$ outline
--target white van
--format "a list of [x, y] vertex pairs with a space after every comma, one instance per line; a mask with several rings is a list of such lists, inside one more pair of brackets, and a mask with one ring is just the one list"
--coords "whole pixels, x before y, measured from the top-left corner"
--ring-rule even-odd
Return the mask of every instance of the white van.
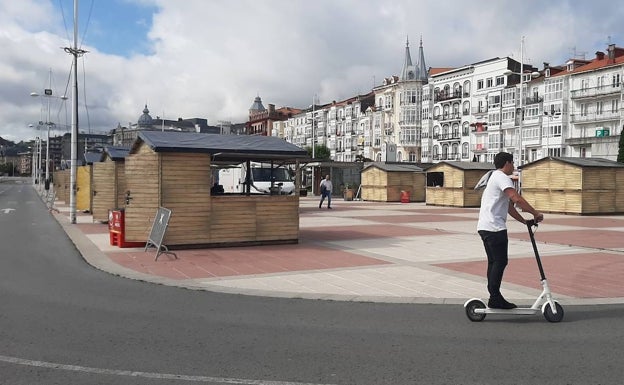
[[[284, 167], [274, 167], [272, 169], [270, 164], [251, 162], [251, 188], [250, 190], [252, 194], [270, 194], [273, 181], [273, 194], [288, 195], [295, 193], [295, 184], [288, 169]], [[245, 190], [245, 180], [247, 173], [247, 165], [244, 163], [237, 167], [229, 168], [224, 168], [219, 170], [219, 184], [222, 185], [225, 193], [243, 193]]]

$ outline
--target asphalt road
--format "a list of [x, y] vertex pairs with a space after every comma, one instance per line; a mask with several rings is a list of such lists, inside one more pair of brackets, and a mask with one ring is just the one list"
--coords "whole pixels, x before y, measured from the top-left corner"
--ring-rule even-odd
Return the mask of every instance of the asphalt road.
[[252, 384], [256, 385], [347, 384], [367, 385], [432, 384], [621, 384], [624, 376], [624, 305], [568, 307], [562, 323], [548, 323], [540, 316], [489, 317], [479, 324], [468, 321], [461, 306], [358, 303], [251, 297], [188, 290], [119, 278], [95, 269], [86, 264], [54, 218], [48, 212], [27, 178], [23, 184], [4, 178], [0, 184], [0, 384]]

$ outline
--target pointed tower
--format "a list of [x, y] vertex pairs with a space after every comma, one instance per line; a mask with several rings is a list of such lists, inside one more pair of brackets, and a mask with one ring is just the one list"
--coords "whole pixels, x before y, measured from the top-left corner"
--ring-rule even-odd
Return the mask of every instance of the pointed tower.
[[423, 47], [422, 41], [422, 37], [421, 35], [420, 41], [419, 52], [419, 56], [417, 66], [417, 71], [418, 75], [417, 80], [420, 80], [427, 84], [428, 80], [428, 70], [426, 66]]
[[404, 63], [400, 78], [401, 81], [417, 80], [417, 68], [412, 64], [411, 55], [409, 47], [409, 38], [407, 38], [405, 52], [405, 56]]

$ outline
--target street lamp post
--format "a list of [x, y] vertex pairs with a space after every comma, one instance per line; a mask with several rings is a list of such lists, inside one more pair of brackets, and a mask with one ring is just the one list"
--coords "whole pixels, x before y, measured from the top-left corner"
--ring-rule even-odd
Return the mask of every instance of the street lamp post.
[[45, 122], [39, 121], [39, 126], [43, 125], [47, 126], [46, 145], [46, 154], [45, 159], [46, 163], [45, 170], [45, 176], [46, 188], [50, 180], [50, 172], [49, 168], [50, 158], [49, 148], [50, 146], [50, 126], [54, 125], [50, 118], [50, 98], [55, 97], [59, 98], [64, 101], [68, 99], [65, 95], [58, 97], [53, 95], [51, 87], [51, 71], [50, 69], [49, 82], [49, 88], [44, 89], [43, 96], [36, 92], [31, 92], [31, 97], [45, 97], [47, 100], [47, 118]]
[[547, 119], [546, 141], [546, 155], [543, 157], [547, 157], [550, 156], [550, 152], [549, 147], [550, 146], [549, 141], [551, 134], [550, 130], [551, 122], [554, 118], [558, 117], [562, 114], [558, 111], [556, 113], [552, 107], [550, 112], [546, 111], [544, 111], [544, 115]]
[[[518, 142], [517, 146], [518, 148], [517, 150], [519, 154], [518, 159], [518, 166], [522, 166], [523, 162], [523, 153], [522, 134], [524, 116], [523, 97], [524, 85], [525, 81], [524, 72], [523, 54], [524, 46], [524, 35], [521, 40], [520, 68], [520, 72], [514, 72], [510, 70], [507, 70], [502, 73], [506, 76], [511, 75], [520, 75], [520, 83], [519, 100], [518, 107], [517, 111], [519, 115]], [[530, 73], [532, 79], [540, 76], [540, 72], [535, 71]]]

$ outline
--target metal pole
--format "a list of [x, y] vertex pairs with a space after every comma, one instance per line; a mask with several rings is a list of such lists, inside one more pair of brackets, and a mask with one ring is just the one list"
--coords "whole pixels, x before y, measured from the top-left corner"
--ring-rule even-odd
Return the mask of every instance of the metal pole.
[[520, 116], [519, 125], [518, 141], [519, 155], [518, 165], [522, 167], [523, 161], [523, 148], [522, 139], [523, 133], [522, 133], [524, 113], [523, 115], [523, 89], [524, 81], [523, 60], [524, 36], [522, 36], [521, 40], [521, 44], [520, 63], [521, 61], [520, 77], [519, 112]]
[[76, 190], [77, 168], [77, 158], [78, 116], [78, 105], [77, 64], [78, 53], [77, 49], [78, 33], [78, 0], [74, 0], [74, 23], [73, 60], [73, 78], [72, 101], [73, 106], [72, 110], [71, 145], [70, 183], [70, 223], [75, 224], [76, 222]]
[[41, 185], [41, 181], [42, 161], [42, 149], [41, 138], [37, 137], [38, 152], [37, 169], [38, 169], [37, 176], [38, 184]]
[[[314, 160], [315, 156], [315, 144], [316, 140], [315, 135], [315, 103], [316, 95], [313, 96], [312, 113], [312, 157]], [[314, 195], [315, 183], [315, 175], [314, 170], [315, 166], [313, 164], [311, 178], [312, 176], [312, 195]]]
[[51, 78], [52, 74], [52, 70], [50, 68], [49, 77], [49, 85], [50, 95], [47, 95], [47, 93], [43, 93], [47, 96], [47, 118], [46, 123], [47, 127], [46, 146], [46, 168], [45, 181], [48, 182], [50, 177], [49, 174], [49, 151], [50, 129], [50, 100], [52, 87]]

